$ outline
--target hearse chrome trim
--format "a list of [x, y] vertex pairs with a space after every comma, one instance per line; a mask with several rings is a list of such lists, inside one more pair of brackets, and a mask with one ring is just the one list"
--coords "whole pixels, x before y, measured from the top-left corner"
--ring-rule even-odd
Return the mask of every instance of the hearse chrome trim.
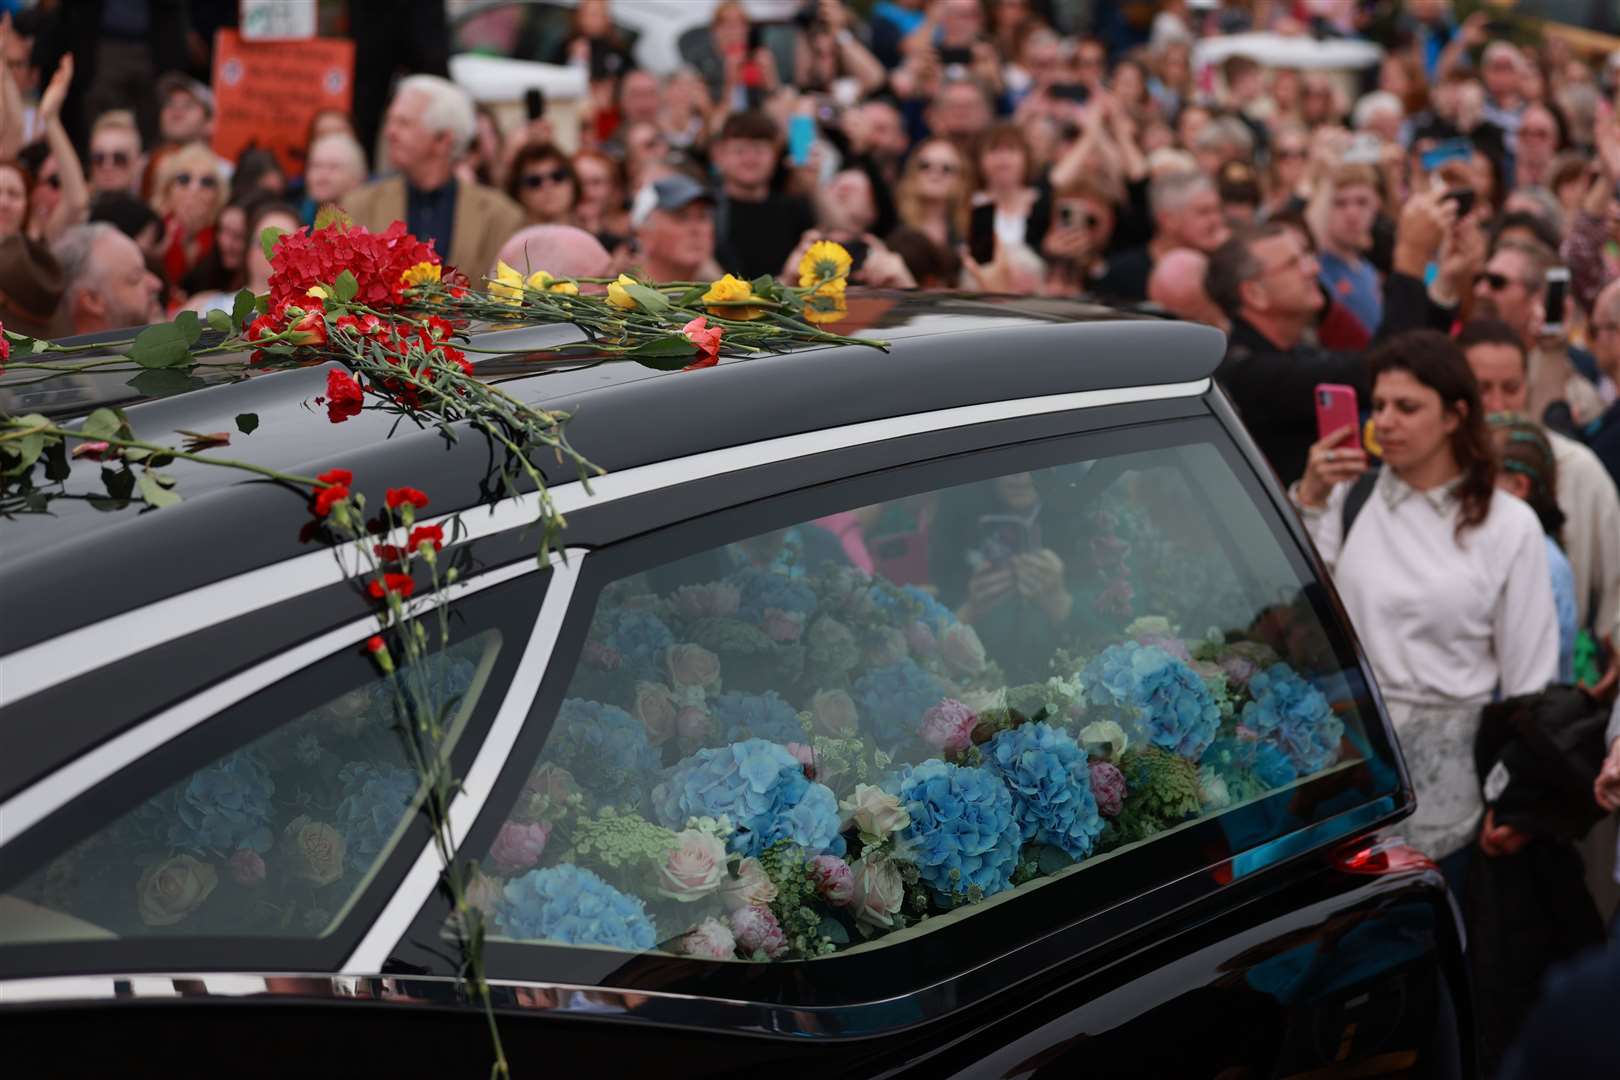
[[[346, 574], [330, 551], [318, 551], [278, 562], [167, 598], [35, 644], [0, 658], [0, 704], [8, 705], [91, 670], [132, 656], [177, 638], [345, 580]], [[894, 438], [1026, 416], [1202, 395], [1211, 387], [1210, 378], [1190, 382], [1075, 392], [949, 408], [819, 430], [639, 466], [591, 480], [589, 490], [576, 480], [550, 489], [556, 510], [564, 514], [677, 484]], [[533, 494], [501, 501], [482, 514], [477, 507], [459, 512], [469, 540], [531, 525], [537, 511]], [[431, 519], [443, 524], [456, 514]]]
[[[552, 556], [552, 577], [512, 681], [484, 741], [447, 810], [453, 850], [459, 850], [501, 772], [522, 729], [563, 625], [586, 551], [568, 548], [560, 557]], [[364, 974], [377, 972], [438, 883], [442, 868], [435, 845], [424, 846], [410, 870], [340, 970], [345, 973]]]
[[[368, 615], [314, 638], [207, 688], [100, 745], [25, 788], [0, 806], [0, 846], [11, 842], [52, 813], [133, 762], [258, 691], [376, 632], [376, 619]], [[525, 560], [446, 587], [447, 596], [451, 601], [540, 570], [536, 560]]]

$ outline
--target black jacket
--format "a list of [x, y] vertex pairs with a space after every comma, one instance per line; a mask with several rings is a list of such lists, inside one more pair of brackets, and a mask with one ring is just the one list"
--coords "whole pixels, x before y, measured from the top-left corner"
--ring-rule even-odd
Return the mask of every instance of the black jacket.
[[1552, 687], [1540, 693], [1523, 695], [1485, 706], [1474, 748], [1476, 768], [1484, 788], [1486, 804], [1493, 809], [1497, 822], [1536, 835], [1577, 841], [1605, 815], [1593, 800], [1593, 784], [1604, 762], [1607, 745], [1604, 737], [1611, 711], [1573, 687]]

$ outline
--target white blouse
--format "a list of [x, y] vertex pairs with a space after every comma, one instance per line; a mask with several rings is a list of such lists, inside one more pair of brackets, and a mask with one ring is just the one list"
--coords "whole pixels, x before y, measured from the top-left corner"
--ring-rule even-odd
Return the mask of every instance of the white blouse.
[[1329, 569], [1386, 698], [1417, 703], [1483, 704], [1499, 689], [1503, 697], [1541, 690], [1557, 676], [1558, 628], [1540, 521], [1526, 504], [1503, 491], [1494, 491], [1486, 521], [1454, 538], [1459, 509], [1452, 485], [1423, 492], [1413, 489], [1386, 466], [1355, 521], [1347, 543], [1340, 522], [1350, 483], [1336, 485], [1324, 510], [1298, 506], [1306, 526]]

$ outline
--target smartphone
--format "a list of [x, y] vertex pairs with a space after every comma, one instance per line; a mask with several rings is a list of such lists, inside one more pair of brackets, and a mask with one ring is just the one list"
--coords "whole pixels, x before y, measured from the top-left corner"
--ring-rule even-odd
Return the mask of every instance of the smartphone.
[[1340, 428], [1349, 427], [1352, 431], [1352, 437], [1338, 444], [1344, 447], [1360, 447], [1360, 418], [1356, 390], [1347, 384], [1316, 384], [1314, 389], [1316, 409], [1318, 439], [1323, 438]]
[[541, 118], [545, 110], [545, 100], [544, 93], [540, 88], [532, 87], [525, 92], [524, 100], [528, 120], [533, 121]]
[[1546, 272], [1545, 280], [1543, 333], [1551, 335], [1561, 335], [1566, 332], [1565, 319], [1566, 300], [1570, 278], [1570, 273], [1567, 267], [1553, 267]]
[[1459, 187], [1447, 191], [1442, 199], [1456, 201], [1459, 218], [1466, 217], [1474, 207], [1476, 199], [1476, 191], [1470, 187]]
[[1085, 84], [1075, 84], [1060, 84], [1052, 86], [1049, 91], [1050, 95], [1055, 98], [1084, 105], [1089, 99], [1089, 89]]
[[937, 50], [941, 64], [946, 66], [955, 65], [967, 66], [971, 64], [973, 57], [971, 47], [947, 47]]
[[1027, 515], [1005, 514], [982, 514], [978, 519], [980, 543], [969, 553], [969, 560], [975, 569], [988, 568], [1006, 565], [1016, 556], [1037, 551], [1041, 548], [1038, 508]]
[[801, 167], [809, 164], [811, 150], [816, 138], [816, 122], [813, 116], [802, 114], [793, 114], [789, 119], [787, 132], [789, 156], [793, 165]]
[[1425, 173], [1433, 173], [1443, 166], [1453, 162], [1467, 163], [1472, 160], [1473, 146], [1468, 138], [1454, 138], [1442, 141], [1421, 155], [1420, 162]]
[[1382, 152], [1381, 143], [1376, 135], [1368, 133], [1358, 133], [1353, 136], [1342, 157], [1343, 164], [1356, 164], [1377, 165], [1381, 160]]
[[860, 239], [855, 239], [842, 242], [851, 259], [850, 275], [852, 275], [861, 269], [869, 252], [867, 241]]

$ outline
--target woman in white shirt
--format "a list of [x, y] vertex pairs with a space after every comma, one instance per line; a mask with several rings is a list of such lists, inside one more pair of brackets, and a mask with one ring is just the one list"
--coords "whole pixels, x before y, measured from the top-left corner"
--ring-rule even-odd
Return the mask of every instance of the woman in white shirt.
[[1343, 525], [1345, 503], [1368, 461], [1349, 428], [1331, 433], [1311, 448], [1306, 473], [1291, 492], [1361, 639], [1394, 724], [1419, 801], [1404, 829], [1415, 846], [1439, 861], [1458, 892], [1466, 875], [1467, 855], [1484, 809], [1472, 754], [1481, 709], [1494, 695], [1509, 696], [1541, 690], [1557, 672], [1558, 630], [1540, 522], [1529, 506], [1495, 486], [1496, 463], [1476, 383], [1462, 351], [1447, 337], [1431, 330], [1398, 335], [1369, 355], [1374, 430], [1384, 461], [1347, 535]]

